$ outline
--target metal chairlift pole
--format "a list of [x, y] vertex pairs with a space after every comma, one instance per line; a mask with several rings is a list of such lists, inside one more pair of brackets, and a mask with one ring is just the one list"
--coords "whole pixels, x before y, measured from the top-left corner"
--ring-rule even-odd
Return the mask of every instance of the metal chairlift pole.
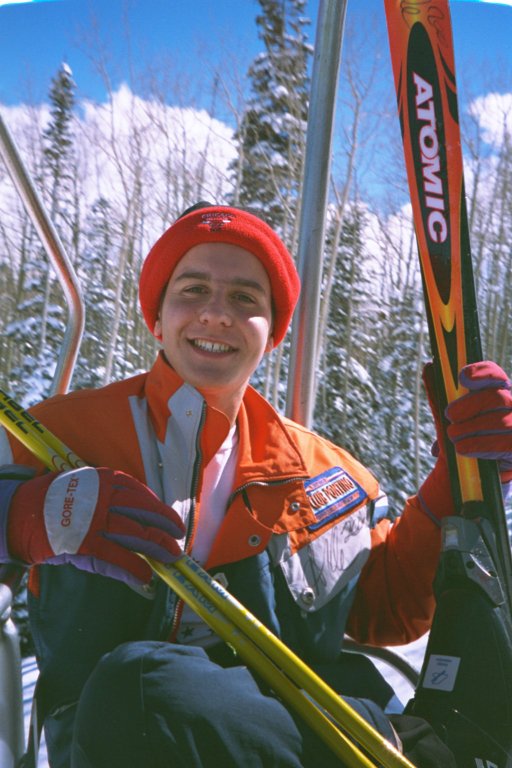
[[[85, 314], [83, 301], [74, 269], [65, 252], [59, 237], [45, 210], [1, 115], [0, 116], [0, 152], [13, 183], [34, 226], [48, 257], [56, 270], [68, 307], [68, 320], [62, 346], [52, 384], [51, 394], [64, 393], [68, 390], [78, 353], [84, 327]], [[5, 566], [0, 568], [0, 677], [2, 684], [0, 691], [0, 765], [4, 768], [15, 768], [24, 751], [24, 732], [20, 650], [18, 632], [11, 618], [12, 597], [18, 586], [22, 575], [21, 569]]]
[[311, 427], [315, 397], [315, 379], [317, 359], [317, 337], [326, 213], [332, 150], [332, 140], [344, 25], [347, 0], [320, 0], [314, 55], [301, 201], [298, 255], [298, 269], [302, 283], [302, 290], [292, 329], [290, 367], [288, 379], [287, 404], [287, 416], [307, 427]]
[[[287, 416], [309, 428], [312, 426], [316, 387], [317, 341], [326, 211], [329, 182], [336, 100], [347, 0], [320, 0], [315, 46], [302, 192], [298, 254], [298, 269], [302, 283], [301, 295], [293, 323], [287, 397]], [[354, 643], [350, 638], [345, 638], [345, 649], [383, 659], [397, 670], [414, 686], [418, 679], [418, 673], [409, 663], [388, 649], [374, 649]]]
[[14, 185], [35, 228], [49, 258], [54, 266], [68, 305], [68, 322], [52, 385], [51, 394], [65, 393], [69, 387], [83, 332], [85, 315], [82, 297], [74, 271], [58, 235], [43, 206], [39, 196], [21, 159], [5, 123], [0, 114], [0, 152]]

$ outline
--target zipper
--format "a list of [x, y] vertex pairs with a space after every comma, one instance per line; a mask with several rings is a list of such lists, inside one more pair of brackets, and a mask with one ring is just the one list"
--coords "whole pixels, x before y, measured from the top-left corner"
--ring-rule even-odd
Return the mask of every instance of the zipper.
[[[191, 504], [184, 546], [184, 553], [190, 554], [195, 534], [196, 524], [196, 502], [200, 468], [202, 460], [202, 452], [200, 446], [200, 440], [204, 426], [206, 410], [206, 403], [203, 401], [200, 420], [196, 435], [195, 457], [190, 494]], [[174, 607], [168, 639], [170, 643], [175, 641], [183, 610], [184, 606], [184, 601], [178, 597]]]
[[[196, 524], [195, 512], [199, 474], [199, 470], [202, 458], [202, 453], [200, 447], [200, 438], [204, 424], [207, 404], [203, 403], [201, 417], [196, 439], [196, 457], [194, 465], [191, 488], [191, 507], [184, 548], [184, 551], [189, 555], [192, 546], [195, 532]], [[245, 483], [233, 491], [228, 500], [227, 507], [229, 507], [238, 494], [244, 494], [247, 489], [253, 486], [263, 485], [268, 486], [278, 486], [308, 479], [309, 475], [300, 475], [278, 480], [263, 480], [259, 481], [255, 480]], [[184, 606], [184, 601], [179, 597], [175, 604], [168, 638], [169, 642], [174, 642], [176, 638]], [[245, 501], [250, 510], [248, 500]]]
[[302, 475], [300, 476], [295, 476], [279, 480], [261, 480], [259, 481], [255, 480], [245, 483], [233, 491], [228, 500], [227, 508], [231, 505], [237, 495], [244, 494], [247, 489], [253, 486], [275, 486], [284, 485], [298, 481], [301, 481], [309, 479], [309, 475]]

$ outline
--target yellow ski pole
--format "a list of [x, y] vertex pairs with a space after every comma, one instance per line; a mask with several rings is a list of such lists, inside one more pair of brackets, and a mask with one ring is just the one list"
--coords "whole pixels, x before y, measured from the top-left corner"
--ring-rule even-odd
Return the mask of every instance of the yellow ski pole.
[[[239, 638], [246, 638], [253, 643], [246, 650], [258, 649], [269, 659], [295, 684], [295, 694], [302, 691], [309, 696], [342, 728], [386, 768], [414, 768], [410, 761], [400, 753], [376, 730], [348, 704], [278, 638], [192, 559], [186, 556], [167, 566], [147, 558], [151, 568], [188, 603], [187, 590], [194, 590], [219, 610], [235, 629], [235, 636], [222, 638], [236, 649], [240, 656], [251, 665], [253, 659], [239, 645]], [[276, 691], [275, 678], [262, 674]], [[309, 724], [322, 735], [310, 718], [305, 717]], [[208, 623], [208, 612], [200, 616]], [[292, 698], [282, 696], [291, 704], [295, 704]], [[358, 767], [367, 763], [355, 763]], [[320, 710], [316, 708], [315, 716]]]
[[[372, 768], [372, 764], [323, 713], [310, 699], [316, 701], [331, 718], [386, 768], [414, 768], [413, 764], [400, 753], [274, 635], [186, 554], [169, 567], [148, 559], [152, 568], [176, 593], [196, 610], [206, 622], [212, 625], [212, 616], [216, 616], [214, 629], [225, 641], [230, 643], [245, 661], [255, 668], [282, 697], [305, 718], [308, 723], [345, 762], [348, 768]], [[0, 422], [10, 431], [51, 470], [62, 470], [85, 466], [83, 462], [54, 435], [23, 409], [4, 391], [0, 389]], [[204, 600], [208, 601], [210, 608], [204, 610]]]
[[176, 577], [172, 572], [177, 570], [200, 594], [206, 597], [240, 630], [248, 637], [301, 689], [314, 699], [329, 715], [386, 768], [412, 765], [390, 743], [350, 706], [308, 666], [228, 592], [194, 561], [189, 558], [184, 558], [175, 562], [171, 568], [149, 559], [151, 566], [165, 582], [174, 589]]
[[172, 566], [167, 567], [149, 558], [144, 558], [171, 589], [193, 609], [223, 640], [234, 648], [240, 657], [252, 670], [260, 675], [272, 689], [298, 713], [340, 759], [346, 768], [375, 768], [375, 764], [363, 753], [311, 699], [306, 691], [299, 689], [291, 679], [264, 653], [259, 645], [255, 643], [237, 626], [229, 618], [224, 610], [224, 605], [220, 610], [206, 595], [187, 579], [188, 564], [183, 568], [176, 566], [186, 560], [186, 555], [182, 560], [178, 560]]
[[[253, 666], [267, 681], [271, 680], [276, 692], [288, 701], [293, 701], [295, 708], [338, 756], [344, 760], [348, 768], [374, 768], [374, 764], [370, 762], [360, 750], [307, 698], [266, 658], [253, 643], [242, 635], [208, 599], [198, 593], [197, 589], [187, 582], [186, 577], [177, 578], [170, 572], [165, 574], [165, 581], [183, 599], [227, 642], [234, 646], [242, 658]], [[6, 393], [0, 389], [0, 422], [10, 431], [51, 470], [65, 471], [73, 468], [69, 457], [75, 456], [76, 465], [84, 466], [83, 462], [38, 421], [25, 411]], [[150, 565], [157, 568], [162, 565], [151, 560]]]
[[85, 466], [84, 462], [69, 448], [19, 404], [6, 392], [0, 387], [0, 422], [51, 471], [60, 471]]

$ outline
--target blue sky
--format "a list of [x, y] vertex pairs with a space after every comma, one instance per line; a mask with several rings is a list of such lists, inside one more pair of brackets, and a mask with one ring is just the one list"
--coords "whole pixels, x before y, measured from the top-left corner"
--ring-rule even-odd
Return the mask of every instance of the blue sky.
[[[260, 7], [255, 0], [121, 0], [50, 0], [42, 2], [0, 6], [0, 104], [15, 104], [28, 99], [36, 103], [45, 100], [50, 81], [62, 60], [67, 60], [73, 71], [80, 96], [102, 100], [104, 88], [86, 53], [88, 46], [86, 40], [96, 25], [109, 51], [114, 88], [122, 80], [129, 80], [126, 28], [130, 29], [130, 45], [134, 60], [140, 63], [148, 59], [156, 62], [161, 55], [172, 56], [178, 68], [200, 80], [205, 55], [214, 63], [222, 62], [227, 53], [235, 55], [244, 73], [260, 46], [254, 19]], [[458, 77], [468, 74], [480, 92], [495, 88], [499, 91], [512, 90], [512, 6], [454, 0], [451, 5]], [[369, 46], [386, 44], [383, 0], [348, 0], [348, 22], [362, 23], [363, 17], [375, 17], [376, 34], [381, 34], [378, 42], [368, 39]], [[315, 20], [319, 0], [307, 0], [307, 15]], [[493, 68], [502, 74], [502, 82], [490, 81], [486, 73]], [[391, 70], [383, 68], [382, 76], [391, 77]]]

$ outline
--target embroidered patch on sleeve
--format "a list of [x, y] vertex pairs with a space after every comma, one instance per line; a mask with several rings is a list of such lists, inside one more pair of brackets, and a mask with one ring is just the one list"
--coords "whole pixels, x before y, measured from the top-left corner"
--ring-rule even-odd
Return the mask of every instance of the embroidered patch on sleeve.
[[334, 467], [305, 482], [305, 489], [317, 522], [308, 526], [308, 530], [314, 531], [338, 518], [343, 516], [353, 508], [357, 506], [367, 498], [366, 492], [346, 471], [339, 467]]

